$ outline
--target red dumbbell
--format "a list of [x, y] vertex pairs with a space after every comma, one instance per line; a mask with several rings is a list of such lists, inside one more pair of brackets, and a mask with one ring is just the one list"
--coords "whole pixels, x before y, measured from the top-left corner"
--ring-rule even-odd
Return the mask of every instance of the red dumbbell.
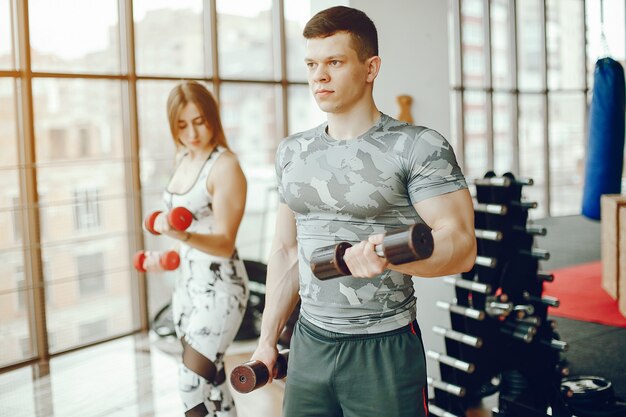
[[[165, 270], [169, 271], [177, 269], [180, 263], [180, 259], [179, 254], [175, 251], [167, 251], [159, 254], [159, 262], [161, 267]], [[133, 260], [134, 267], [140, 272], [146, 272], [143, 266], [146, 256], [146, 251], [140, 250], [134, 255]]]
[[[193, 214], [189, 210], [184, 207], [175, 207], [167, 213], [167, 220], [171, 228], [180, 231], [184, 231], [191, 225], [193, 218]], [[144, 225], [147, 231], [158, 236], [160, 233], [154, 230], [154, 223], [158, 215], [162, 213], [162, 211], [154, 211], [144, 219]]]

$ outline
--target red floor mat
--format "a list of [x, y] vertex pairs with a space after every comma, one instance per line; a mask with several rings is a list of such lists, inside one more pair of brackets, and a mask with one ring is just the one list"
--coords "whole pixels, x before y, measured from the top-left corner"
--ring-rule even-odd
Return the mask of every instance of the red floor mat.
[[544, 295], [556, 296], [560, 301], [559, 308], [549, 308], [549, 315], [614, 326], [626, 327], [626, 318], [620, 314], [617, 302], [608, 295], [601, 286], [601, 278], [602, 268], [601, 261], [598, 261], [555, 270], [551, 272], [555, 275], [554, 282], [544, 284]]

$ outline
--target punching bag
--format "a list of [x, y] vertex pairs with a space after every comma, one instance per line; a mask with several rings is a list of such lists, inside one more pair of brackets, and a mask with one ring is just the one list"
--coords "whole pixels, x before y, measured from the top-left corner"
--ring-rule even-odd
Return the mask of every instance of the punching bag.
[[624, 70], [618, 62], [608, 57], [597, 61], [595, 68], [593, 93], [589, 115], [589, 132], [586, 156], [585, 178], [582, 205], [582, 214], [591, 219], [600, 220], [600, 200], [602, 194], [619, 194], [621, 190], [621, 183], [624, 155], [625, 117], [626, 104]]

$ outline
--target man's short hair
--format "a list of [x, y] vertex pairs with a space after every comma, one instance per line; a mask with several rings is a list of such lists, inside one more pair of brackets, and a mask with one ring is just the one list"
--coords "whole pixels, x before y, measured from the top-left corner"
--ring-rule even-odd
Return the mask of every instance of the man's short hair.
[[350, 34], [352, 40], [351, 45], [356, 52], [358, 57], [362, 62], [371, 57], [378, 55], [378, 47], [377, 30], [372, 20], [363, 12], [353, 8], [342, 6], [336, 6], [321, 11], [312, 17], [307, 23], [303, 31], [303, 35], [306, 39], [323, 38], [331, 36], [339, 32], [346, 32]]

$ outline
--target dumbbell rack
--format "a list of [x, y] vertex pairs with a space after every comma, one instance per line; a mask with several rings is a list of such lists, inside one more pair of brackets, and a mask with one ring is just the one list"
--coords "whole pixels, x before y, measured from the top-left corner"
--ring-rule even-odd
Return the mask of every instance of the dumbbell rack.
[[499, 417], [533, 417], [532, 411], [543, 417], [559, 398], [560, 380], [566, 370], [561, 367], [560, 352], [566, 349], [566, 343], [560, 341], [552, 323], [547, 318], [548, 306], [558, 307], [558, 300], [542, 295], [544, 281], [552, 281], [553, 275], [538, 273], [539, 261], [549, 259], [549, 252], [533, 247], [534, 236], [547, 234], [544, 228], [527, 224], [529, 210], [537, 207], [535, 202], [522, 201], [522, 188], [533, 184], [532, 179], [516, 179], [510, 172], [499, 177], [489, 171], [484, 178], [475, 181], [475, 224], [478, 254], [474, 267], [457, 278], [447, 277], [443, 279], [455, 287], [455, 301], [437, 301], [437, 306], [450, 312], [451, 329], [433, 326], [434, 333], [444, 337], [446, 353], [427, 351], [427, 357], [439, 364], [441, 380], [428, 379], [434, 395], [430, 400], [431, 415], [445, 417], [464, 416], [467, 409], [480, 405], [483, 398], [499, 391]]

